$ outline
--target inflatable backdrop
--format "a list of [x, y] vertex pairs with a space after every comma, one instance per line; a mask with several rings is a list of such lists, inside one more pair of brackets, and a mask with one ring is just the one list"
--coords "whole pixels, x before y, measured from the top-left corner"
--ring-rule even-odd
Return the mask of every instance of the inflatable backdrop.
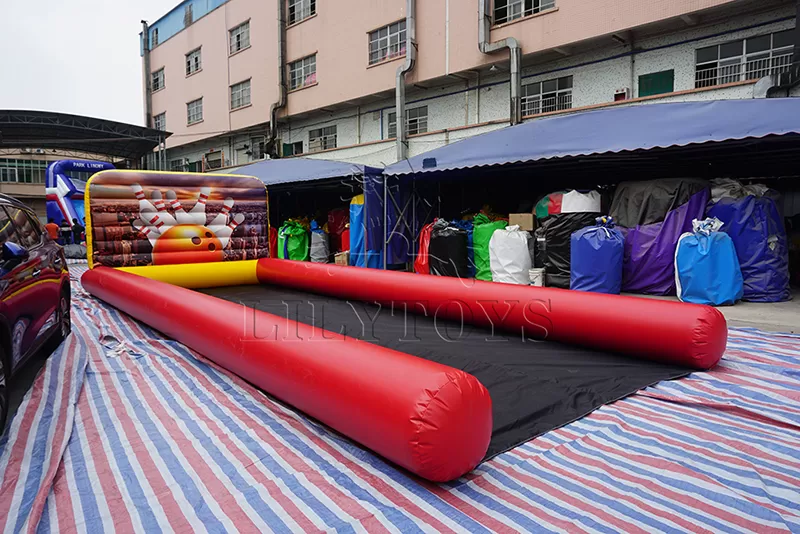
[[85, 195], [88, 261], [90, 266], [128, 267], [247, 260], [269, 257], [268, 200], [265, 185], [257, 178], [229, 175], [110, 170], [95, 174], [88, 183]]

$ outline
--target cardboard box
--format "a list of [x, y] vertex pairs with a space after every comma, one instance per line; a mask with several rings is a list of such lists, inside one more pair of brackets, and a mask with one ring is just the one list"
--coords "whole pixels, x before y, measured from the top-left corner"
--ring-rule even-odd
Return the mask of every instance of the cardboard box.
[[335, 254], [335, 265], [342, 265], [346, 266], [349, 265], [349, 251], [344, 251]]
[[522, 231], [529, 231], [529, 232], [534, 230], [534, 215], [531, 213], [513, 213], [509, 215], [509, 226], [513, 226], [518, 225]]

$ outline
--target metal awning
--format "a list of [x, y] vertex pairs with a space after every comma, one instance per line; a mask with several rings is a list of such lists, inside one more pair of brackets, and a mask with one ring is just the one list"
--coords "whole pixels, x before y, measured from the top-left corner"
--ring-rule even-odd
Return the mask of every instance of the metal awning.
[[266, 160], [243, 166], [231, 171], [219, 171], [234, 174], [253, 176], [258, 178], [268, 186], [280, 184], [289, 184], [370, 175], [377, 175], [381, 173], [381, 169], [345, 162], [301, 157], [291, 158]]
[[66, 150], [136, 160], [152, 151], [172, 133], [154, 129], [102, 119], [53, 112], [18, 110], [0, 110], [0, 149], [39, 148], [43, 149]]

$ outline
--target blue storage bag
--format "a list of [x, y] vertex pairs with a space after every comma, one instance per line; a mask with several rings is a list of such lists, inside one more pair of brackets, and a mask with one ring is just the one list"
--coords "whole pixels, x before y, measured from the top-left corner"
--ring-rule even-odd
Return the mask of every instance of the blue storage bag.
[[717, 219], [710, 218], [703, 221], [693, 220], [694, 233], [684, 233], [679, 240], [676, 250], [675, 263], [676, 282], [678, 298], [684, 302], [717, 306], [732, 305], [742, 298], [744, 290], [743, 279], [735, 246], [729, 235], [720, 231], [723, 223]]
[[585, 227], [571, 234], [570, 251], [571, 255], [570, 264], [570, 289], [584, 291], [613, 294], [619, 294], [622, 286], [623, 263], [624, 257], [624, 237], [620, 230], [616, 229], [612, 217], [604, 216], [596, 219], [596, 226]]
[[725, 197], [713, 200], [708, 207], [707, 216], [717, 218], [724, 223], [722, 230], [731, 237], [737, 253], [744, 282], [744, 300], [758, 302], [777, 302], [789, 300], [791, 297], [788, 261], [788, 238], [777, 204], [772, 197], [751, 195], [740, 198]]

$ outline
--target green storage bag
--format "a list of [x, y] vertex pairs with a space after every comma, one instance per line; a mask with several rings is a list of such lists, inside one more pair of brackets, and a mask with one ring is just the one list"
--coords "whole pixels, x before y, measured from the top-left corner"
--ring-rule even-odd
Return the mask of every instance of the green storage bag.
[[308, 261], [310, 252], [310, 239], [309, 232], [298, 222], [289, 220], [280, 228], [278, 238], [278, 257], [281, 259], [288, 259], [300, 261]]
[[490, 264], [489, 247], [489, 243], [493, 234], [496, 230], [503, 229], [508, 225], [507, 221], [502, 220], [496, 221], [492, 221], [485, 215], [481, 213], [474, 218], [473, 237], [474, 259], [476, 270], [476, 279], [481, 280], [488, 281], [492, 280]]

